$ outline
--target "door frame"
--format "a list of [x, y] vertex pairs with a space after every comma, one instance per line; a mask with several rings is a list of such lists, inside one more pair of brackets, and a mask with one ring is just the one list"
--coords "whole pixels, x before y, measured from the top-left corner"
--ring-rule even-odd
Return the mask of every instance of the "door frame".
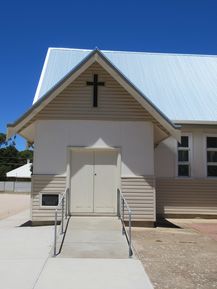
[[[71, 210], [71, 156], [74, 150], [75, 151], [100, 151], [113, 151], [117, 153], [117, 188], [121, 188], [121, 148], [119, 147], [94, 147], [76, 146], [68, 146], [67, 149], [67, 156], [66, 160], [67, 164], [66, 169], [66, 187], [69, 188], [70, 193], [69, 196], [69, 201], [70, 207], [69, 212], [70, 210], [70, 215], [72, 215]], [[104, 214], [96, 213], [73, 213], [73, 215], [102, 215]], [[109, 213], [107, 214], [106, 212], [106, 215], [109, 215]]]

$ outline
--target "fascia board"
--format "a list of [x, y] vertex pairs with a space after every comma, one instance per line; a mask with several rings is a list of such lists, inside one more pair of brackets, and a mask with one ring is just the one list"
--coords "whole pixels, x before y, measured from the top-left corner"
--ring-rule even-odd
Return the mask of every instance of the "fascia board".
[[91, 53], [91, 56], [90, 54], [72, 71], [66, 76], [54, 87], [49, 91], [39, 100], [25, 113], [17, 120], [13, 123], [7, 125], [7, 137], [9, 138], [14, 134], [20, 131], [25, 124], [29, 121], [38, 113], [49, 103], [60, 93], [72, 82], [90, 66], [95, 62], [95, 54]]

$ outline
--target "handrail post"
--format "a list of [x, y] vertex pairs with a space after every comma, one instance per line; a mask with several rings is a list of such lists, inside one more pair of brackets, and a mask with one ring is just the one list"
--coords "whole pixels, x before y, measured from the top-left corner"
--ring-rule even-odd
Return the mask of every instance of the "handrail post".
[[[60, 198], [57, 206], [56, 207], [55, 211], [54, 228], [54, 258], [57, 254], [57, 233], [60, 234], [64, 234], [64, 219], [67, 219], [67, 217], [69, 214], [69, 199], [68, 197], [69, 191], [68, 189], [64, 189], [66, 190], [61, 194], [61, 198]], [[59, 233], [59, 229], [57, 229], [58, 217], [58, 211], [61, 215], [60, 220], [60, 231]]]
[[120, 215], [120, 191], [121, 190], [117, 189], [117, 213], [119, 220], [121, 216]]
[[65, 207], [65, 217], [66, 219], [69, 215], [69, 191], [70, 190], [66, 189], [65, 198], [66, 198]]
[[70, 214], [70, 198], [71, 194], [69, 190], [70, 189], [67, 190], [68, 194], [68, 217]]
[[62, 199], [62, 203], [61, 218], [61, 234], [63, 234], [64, 226], [64, 198]]
[[132, 255], [132, 244], [131, 229], [131, 212], [129, 209], [129, 225], [128, 223], [129, 227], [129, 257], [133, 256]]
[[124, 235], [125, 234], [124, 223], [124, 214], [125, 216], [124, 212], [125, 214], [124, 209], [124, 200], [122, 197], [122, 234]]
[[65, 198], [65, 220], [67, 217], [67, 209], [68, 203], [67, 205], [68, 200], [67, 196], [67, 192], [66, 191]]
[[[133, 253], [132, 246], [132, 212], [125, 197], [119, 189], [118, 189], [117, 193], [120, 197], [119, 198], [119, 209], [118, 214], [120, 217], [121, 222], [122, 226], [122, 234], [125, 235], [128, 243], [129, 253], [129, 258], [132, 257]], [[126, 229], [127, 225], [125, 225], [125, 207], [127, 211], [127, 218], [128, 216], [126, 223], [128, 220], [128, 229], [127, 227]]]
[[56, 247], [57, 243], [56, 245], [57, 241], [57, 208], [55, 211], [55, 216], [54, 231], [54, 256], [56, 256]]

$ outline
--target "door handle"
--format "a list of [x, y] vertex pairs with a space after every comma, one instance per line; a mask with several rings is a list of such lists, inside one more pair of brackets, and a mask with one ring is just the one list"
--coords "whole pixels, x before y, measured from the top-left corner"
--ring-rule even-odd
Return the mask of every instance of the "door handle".
[[98, 174], [94, 173], [94, 177], [95, 176]]

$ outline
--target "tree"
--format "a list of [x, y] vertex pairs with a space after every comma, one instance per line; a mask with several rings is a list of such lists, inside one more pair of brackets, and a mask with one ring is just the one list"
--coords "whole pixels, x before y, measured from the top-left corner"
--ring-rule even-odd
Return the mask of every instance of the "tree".
[[0, 147], [4, 145], [6, 145], [6, 135], [4, 133], [0, 133]]
[[33, 158], [33, 151], [31, 150], [25, 149], [27, 150], [19, 151], [18, 154], [19, 158], [27, 160], [28, 158], [31, 162]]
[[9, 171], [14, 169], [19, 166], [18, 151], [14, 146], [8, 146], [0, 149], [0, 180], [5, 180], [6, 178], [6, 173]]
[[10, 138], [7, 140], [6, 134], [2, 133], [0, 133], [0, 149], [1, 147], [10, 146], [14, 146], [16, 145], [15, 141], [16, 137], [16, 135], [12, 138], [14, 139]]

